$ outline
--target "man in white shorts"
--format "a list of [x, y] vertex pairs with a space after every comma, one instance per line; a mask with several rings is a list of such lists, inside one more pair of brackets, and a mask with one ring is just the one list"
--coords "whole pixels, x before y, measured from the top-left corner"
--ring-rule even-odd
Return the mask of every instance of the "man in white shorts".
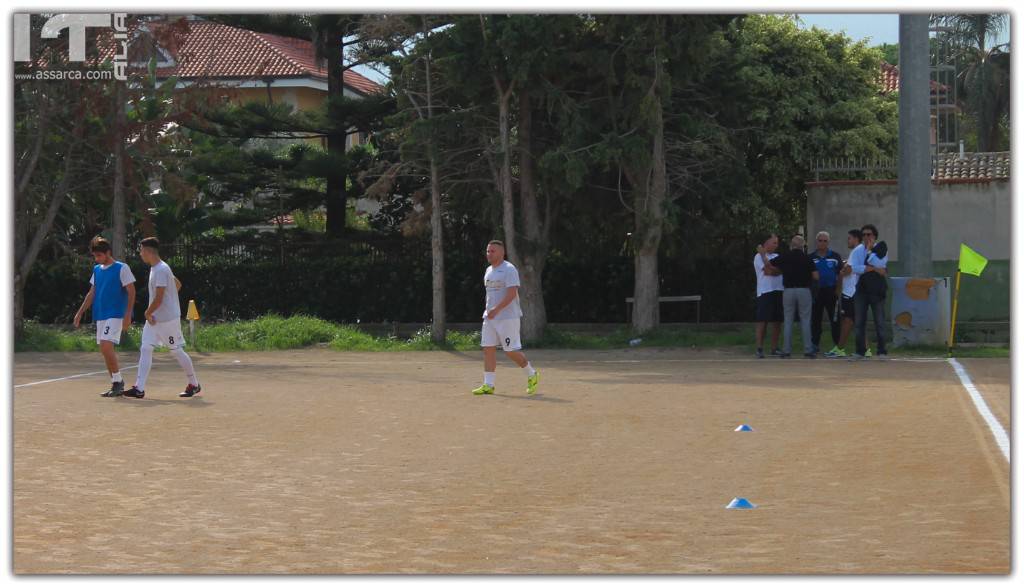
[[514, 265], [505, 260], [505, 250], [502, 241], [493, 240], [488, 243], [486, 250], [486, 257], [490, 265], [485, 272], [484, 281], [486, 292], [486, 306], [484, 311], [481, 335], [481, 346], [484, 351], [484, 360], [485, 368], [483, 385], [473, 390], [474, 395], [493, 394], [495, 389], [496, 347], [501, 345], [507, 356], [527, 373], [527, 394], [535, 394], [540, 373], [535, 370], [521, 351], [520, 330], [520, 318], [522, 314], [518, 294], [520, 282], [518, 272]]
[[113, 258], [111, 244], [101, 237], [97, 237], [90, 243], [90, 250], [96, 262], [90, 280], [91, 287], [74, 318], [74, 327], [78, 328], [86, 310], [91, 308], [92, 317], [96, 325], [96, 339], [111, 378], [111, 388], [100, 396], [113, 397], [122, 395], [124, 391], [124, 381], [119, 369], [115, 345], [119, 344], [121, 333], [129, 327], [132, 321], [132, 310], [135, 299], [135, 279], [128, 265]]
[[195, 375], [192, 361], [184, 350], [185, 340], [181, 330], [180, 309], [178, 294], [181, 285], [167, 264], [161, 260], [159, 253], [160, 242], [153, 236], [142, 240], [140, 247], [140, 256], [151, 267], [148, 284], [149, 305], [145, 313], [146, 322], [143, 328], [140, 359], [136, 383], [134, 387], [124, 392], [124, 396], [135, 398], [143, 398], [145, 394], [145, 386], [152, 364], [153, 349], [157, 346], [168, 346], [188, 378], [188, 384], [184, 392], [180, 393], [179, 397], [192, 397], [201, 393], [201, 387]]

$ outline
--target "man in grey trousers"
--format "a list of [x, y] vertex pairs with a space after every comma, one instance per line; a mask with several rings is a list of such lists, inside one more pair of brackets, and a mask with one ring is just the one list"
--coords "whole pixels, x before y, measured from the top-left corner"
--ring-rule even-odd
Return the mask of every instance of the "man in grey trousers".
[[790, 242], [790, 250], [769, 261], [782, 272], [784, 289], [783, 294], [784, 325], [783, 334], [784, 339], [781, 357], [788, 358], [792, 351], [792, 329], [795, 313], [799, 313], [805, 357], [812, 359], [816, 357], [813, 347], [811, 324], [813, 298], [811, 292], [812, 282], [819, 279], [819, 274], [813, 261], [804, 251], [805, 240], [801, 235], [795, 235]]

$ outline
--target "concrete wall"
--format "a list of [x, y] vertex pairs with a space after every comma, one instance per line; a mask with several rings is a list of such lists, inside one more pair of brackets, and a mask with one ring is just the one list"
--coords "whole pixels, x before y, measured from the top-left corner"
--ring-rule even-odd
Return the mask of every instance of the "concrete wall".
[[[932, 184], [932, 209], [933, 261], [958, 260], [960, 242], [964, 242], [989, 259], [1008, 259], [1011, 246], [1011, 187], [1009, 181], [968, 182], [945, 182]], [[878, 227], [881, 239], [888, 243], [890, 261], [898, 261], [897, 186], [895, 181], [885, 182], [821, 182], [808, 184], [807, 231], [810, 239], [817, 231], [826, 230], [833, 236], [833, 243], [841, 254], [845, 253], [845, 235], [848, 230], [870, 223]]]
[[[958, 321], [1007, 321], [1010, 315], [1011, 187], [1009, 181], [974, 182], [953, 182], [932, 183], [932, 198], [933, 273], [931, 277], [955, 277], [960, 242], [965, 243], [989, 259], [990, 263], [980, 277], [967, 275], [962, 278]], [[897, 216], [897, 186], [895, 181], [881, 182], [824, 182], [808, 184], [807, 231], [812, 244], [815, 232], [822, 230], [829, 231], [834, 249], [845, 258], [849, 252], [845, 246], [847, 230], [869, 223], [876, 225], [890, 252], [890, 275], [903, 276], [899, 262]]]

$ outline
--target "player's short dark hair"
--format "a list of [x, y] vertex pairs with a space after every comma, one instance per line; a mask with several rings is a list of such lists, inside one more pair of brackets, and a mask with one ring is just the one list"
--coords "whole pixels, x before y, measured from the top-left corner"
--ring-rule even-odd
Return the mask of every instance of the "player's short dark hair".
[[106, 253], [110, 253], [112, 250], [111, 244], [104, 237], [96, 236], [90, 243], [90, 251], [93, 252]]
[[759, 243], [764, 243], [771, 239], [772, 238], [778, 238], [778, 233], [774, 232], [769, 232], [765, 234], [764, 234], [762, 239]]
[[858, 241], [862, 241], [862, 233], [860, 229], [855, 228], [848, 231], [848, 235], [855, 237]]
[[499, 240], [492, 240], [488, 242], [488, 245], [497, 245], [505, 249], [505, 246], [503, 242]]
[[869, 230], [873, 233], [876, 238], [880, 237], [878, 229], [872, 224], [866, 224], [860, 228], [863, 235], [863, 231]]
[[159, 253], [160, 244], [159, 240], [155, 237], [148, 237], [143, 239], [140, 243], [141, 246], [151, 249], [154, 251]]

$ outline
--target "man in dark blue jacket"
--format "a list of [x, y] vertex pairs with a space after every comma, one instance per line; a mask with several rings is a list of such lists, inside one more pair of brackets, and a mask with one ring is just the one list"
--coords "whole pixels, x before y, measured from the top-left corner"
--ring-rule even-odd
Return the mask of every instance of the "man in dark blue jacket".
[[830, 249], [830, 234], [822, 230], [816, 237], [816, 250], [810, 254], [810, 258], [815, 264], [820, 277], [816, 284], [816, 289], [812, 310], [812, 341], [814, 352], [819, 352], [822, 332], [822, 313], [827, 314], [831, 329], [831, 334], [834, 344], [838, 344], [840, 337], [840, 324], [835, 308], [839, 295], [838, 276], [843, 264], [842, 258], [835, 252]]

